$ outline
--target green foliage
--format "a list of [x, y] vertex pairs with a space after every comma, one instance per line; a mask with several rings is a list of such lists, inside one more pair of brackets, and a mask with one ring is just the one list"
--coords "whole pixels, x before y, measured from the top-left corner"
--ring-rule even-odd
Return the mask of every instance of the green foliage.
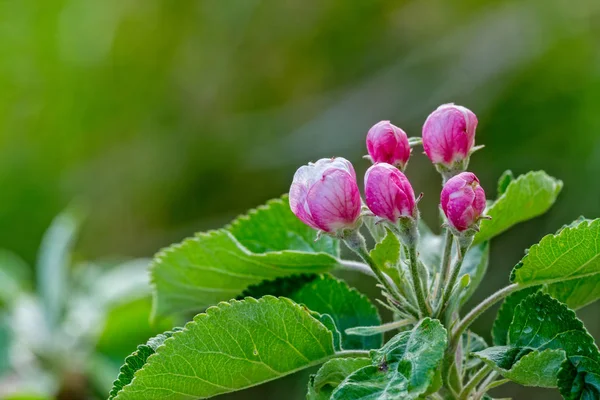
[[502, 196], [506, 191], [510, 183], [515, 180], [514, 173], [510, 170], [506, 170], [500, 177], [498, 180], [497, 191], [497, 193], [498, 197]]
[[[196, 235], [157, 254], [151, 267], [152, 280], [155, 286], [154, 314], [159, 316], [179, 312], [198, 310], [237, 296], [250, 286], [258, 284], [263, 281], [296, 274], [328, 272], [338, 264], [339, 247], [336, 241], [328, 236], [315, 241], [315, 231], [301, 223], [292, 213], [285, 197], [270, 202], [266, 205], [233, 222], [229, 228]], [[252, 236], [252, 232], [256, 232], [256, 237]]]
[[135, 352], [134, 352], [126, 358], [123, 366], [121, 367], [119, 375], [113, 384], [113, 387], [109, 394], [109, 400], [114, 399], [124, 386], [128, 385], [133, 380], [135, 372], [143, 367], [149, 356], [155, 353], [157, 348], [164, 343], [166, 339], [172, 336], [175, 331], [179, 331], [181, 329], [175, 329], [172, 331], [168, 331], [149, 339], [147, 343], [143, 345], [139, 345]]
[[19, 257], [13, 253], [3, 249], [0, 249], [0, 306], [7, 305], [13, 302], [18, 295], [29, 287], [31, 279], [29, 266]]
[[522, 301], [530, 295], [537, 292], [541, 288], [538, 286], [517, 291], [506, 298], [499, 310], [493, 325], [492, 331], [493, 343], [498, 346], [502, 346], [508, 344], [508, 334], [509, 328], [513, 320], [515, 309]]
[[415, 399], [427, 392], [433, 382], [436, 370], [442, 359], [447, 345], [447, 332], [439, 321], [426, 318], [410, 331], [401, 332], [393, 338], [380, 349], [371, 352], [372, 365], [361, 368], [350, 375], [335, 389], [331, 397], [332, 400], [375, 399], [398, 398], [409, 399]]
[[[514, 316], [508, 330], [507, 345], [488, 348], [475, 354], [505, 377], [523, 385], [534, 386], [557, 387], [557, 377], [565, 358], [574, 365], [580, 367], [579, 359], [583, 357], [600, 360], [600, 354], [594, 342], [574, 313], [563, 304], [544, 293], [537, 292], [524, 299], [514, 309]], [[593, 371], [582, 370], [582, 374]]]
[[511, 275], [511, 281], [524, 285], [546, 285], [545, 290], [553, 296], [573, 308], [579, 308], [600, 298], [600, 219], [592, 221], [585, 220], [574, 226], [566, 227], [560, 230], [558, 234], [545, 236], [538, 244], [531, 247], [528, 253], [514, 269]]
[[370, 255], [378, 266], [383, 271], [400, 287], [404, 284], [402, 269], [399, 268], [401, 260], [401, 245], [397, 236], [388, 229], [386, 229], [386, 234], [382, 241], [378, 242], [372, 250], [371, 249]]
[[381, 322], [377, 309], [372, 305], [368, 298], [349, 286], [344, 282], [327, 275], [324, 275], [305, 285], [289, 297], [296, 302], [304, 305], [313, 311], [330, 315], [334, 321], [335, 325], [342, 335], [342, 349], [371, 349], [378, 348], [382, 345], [383, 337], [381, 333], [365, 336], [348, 335], [345, 331], [349, 328], [360, 326], [379, 326]]
[[308, 387], [307, 400], [329, 400], [334, 389], [351, 374], [359, 369], [371, 365], [370, 358], [339, 358], [327, 361], [319, 370], [316, 375], [310, 375]]
[[242, 301], [233, 300], [208, 309], [186, 325], [183, 331], [176, 333], [148, 359], [146, 365], [135, 373], [135, 378], [118, 393], [116, 400], [141, 399], [146, 400], [159, 399], [163, 400], [193, 397], [206, 398], [256, 385], [326, 361], [334, 354], [332, 332], [310, 315], [309, 311], [287, 299], [267, 296], [258, 300], [248, 298]]
[[480, 231], [475, 237], [475, 244], [487, 241], [507, 230], [514, 225], [545, 213], [554, 203], [563, 186], [563, 182], [554, 178], [541, 171], [527, 173], [510, 182], [504, 189], [507, 179], [504, 174], [499, 185], [501, 196], [486, 210], [486, 214], [493, 218], [489, 220], [483, 220], [480, 227]]

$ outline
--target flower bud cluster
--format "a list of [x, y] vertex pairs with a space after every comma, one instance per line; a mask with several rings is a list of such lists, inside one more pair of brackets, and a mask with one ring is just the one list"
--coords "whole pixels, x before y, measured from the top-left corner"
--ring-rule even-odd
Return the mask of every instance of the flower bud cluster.
[[[458, 234], [476, 230], [486, 205], [485, 194], [474, 174], [465, 171], [474, 146], [477, 121], [475, 114], [466, 108], [452, 104], [446, 104], [437, 108], [427, 119], [423, 127], [422, 141], [425, 152], [430, 160], [442, 174], [445, 182], [441, 195], [441, 207], [447, 219], [447, 224]], [[348, 232], [358, 229], [361, 224], [361, 198], [353, 165], [343, 157], [319, 160], [299, 168], [294, 177], [289, 196], [290, 206], [295, 215], [306, 224], [316, 229], [332, 235], [342, 237]], [[411, 143], [404, 131], [387, 121], [381, 121], [368, 130], [366, 141], [369, 157], [374, 164], [367, 170], [364, 180], [366, 204], [370, 212], [384, 221], [394, 224], [407, 220], [414, 222], [418, 217], [417, 201], [411, 184], [403, 172], [411, 155]]]

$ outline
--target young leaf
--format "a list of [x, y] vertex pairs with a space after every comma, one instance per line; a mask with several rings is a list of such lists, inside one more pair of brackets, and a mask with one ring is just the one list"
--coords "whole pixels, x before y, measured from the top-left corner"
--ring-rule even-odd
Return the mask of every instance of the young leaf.
[[563, 304], [544, 293], [537, 292], [524, 299], [514, 310], [514, 316], [507, 335], [507, 345], [488, 348], [475, 354], [505, 377], [523, 385], [533, 386], [556, 387], [558, 371], [566, 357], [576, 366], [580, 357], [592, 357], [600, 359], [600, 354], [594, 342], [574, 313]]
[[329, 400], [334, 389], [348, 376], [360, 368], [371, 365], [370, 359], [366, 358], [339, 358], [330, 360], [323, 365], [315, 375], [311, 375], [308, 386], [307, 400]]
[[537, 171], [525, 174], [510, 182], [500, 197], [486, 210], [486, 214], [493, 218], [489, 220], [483, 220], [480, 227], [480, 231], [475, 237], [475, 244], [487, 241], [507, 230], [514, 225], [545, 213], [554, 203], [563, 186], [562, 181], [552, 178], [543, 171]]
[[503, 195], [511, 182], [515, 180], [514, 173], [510, 170], [506, 170], [500, 177], [498, 181], [497, 193], [498, 197]]
[[334, 354], [333, 340], [331, 331], [310, 315], [309, 311], [287, 299], [267, 296], [257, 300], [251, 298], [219, 304], [196, 316], [181, 332], [177, 332], [157, 349], [155, 354], [147, 359], [145, 365], [135, 373], [134, 379], [117, 394], [115, 400], [173, 400], [195, 398], [205, 398], [254, 386], [326, 361]]
[[401, 286], [403, 284], [402, 280], [402, 276], [399, 272], [398, 267], [400, 263], [400, 256], [401, 246], [396, 234], [387, 229], [386, 230], [386, 234], [383, 240], [376, 244], [376, 246], [371, 250], [370, 254], [375, 262], [396, 284]]
[[481, 359], [473, 356], [473, 353], [481, 351], [487, 348], [488, 346], [486, 342], [483, 338], [476, 334], [470, 331], [469, 331], [462, 335], [462, 353], [465, 355], [464, 360], [463, 370], [468, 371], [476, 367], [481, 363]]
[[546, 285], [545, 290], [559, 300], [567, 303], [570, 307], [579, 308], [600, 298], [600, 218], [591, 222], [582, 220], [578, 225], [562, 229], [558, 234], [546, 236], [537, 244], [530, 248], [528, 253], [514, 269], [511, 274], [511, 280], [516, 283], [527, 285]]
[[415, 399], [427, 392], [434, 379], [436, 371], [444, 355], [447, 343], [447, 335], [446, 331], [439, 321], [426, 318], [419, 323], [413, 330], [399, 333], [380, 349], [371, 351], [372, 365], [360, 369], [348, 376], [334, 391], [331, 396], [331, 400], [383, 399], [390, 398]]
[[143, 367], [149, 356], [155, 353], [157, 348], [164, 343], [166, 339], [172, 336], [175, 331], [181, 330], [181, 328], [177, 328], [175, 329], [158, 335], [148, 340], [147, 344], [139, 345], [135, 351], [125, 359], [125, 362], [121, 368], [117, 379], [113, 382], [113, 386], [109, 394], [108, 400], [114, 399], [124, 386], [128, 385], [133, 380], [135, 372]]
[[558, 386], [561, 394], [565, 400], [594, 400], [600, 398], [600, 357], [596, 354], [591, 356], [572, 357], [573, 363], [570, 359], [564, 362], [558, 374]]

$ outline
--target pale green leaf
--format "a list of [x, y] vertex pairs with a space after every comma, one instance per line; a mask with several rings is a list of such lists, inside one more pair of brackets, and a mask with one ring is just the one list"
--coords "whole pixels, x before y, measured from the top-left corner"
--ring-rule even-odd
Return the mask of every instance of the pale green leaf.
[[267, 296], [259, 300], [248, 298], [243, 301], [233, 301], [219, 304], [198, 315], [179, 332], [167, 339], [135, 374], [133, 380], [118, 393], [116, 400], [172, 400], [205, 398], [254, 386], [327, 361], [334, 353], [332, 332], [310, 315], [309, 311], [288, 299]]
[[371, 351], [372, 365], [360, 369], [348, 376], [331, 395], [331, 400], [350, 400], [365, 399], [380, 400], [396, 398], [409, 399], [415, 399], [426, 393], [432, 384], [439, 365], [444, 355], [447, 343], [447, 332], [439, 321], [426, 318], [410, 331], [401, 332], [393, 338], [380, 349]]
[[573, 308], [579, 308], [600, 298], [600, 218], [591, 222], [586, 220], [582, 221], [577, 225], [561, 229], [558, 234], [545, 236], [539, 243], [531, 247], [528, 253], [514, 269], [511, 275], [511, 281], [524, 285], [546, 285], [545, 290], [557, 299], [566, 303]]
[[510, 182], [502, 194], [486, 211], [486, 215], [492, 216], [492, 220], [483, 220], [480, 227], [480, 231], [475, 237], [475, 244], [487, 241], [509, 229], [516, 224], [533, 218], [546, 212], [554, 203], [563, 186], [563, 182], [548, 175], [542, 170], [525, 174]]
[[376, 244], [374, 248], [371, 250], [370, 255], [378, 266], [383, 271], [399, 286], [403, 286], [403, 274], [400, 268], [400, 262], [401, 258], [400, 254], [401, 250], [401, 245], [396, 235], [388, 229], [386, 229], [386, 234], [383, 240]]
[[337, 358], [329, 361], [324, 364], [315, 375], [311, 375], [308, 386], [307, 400], [329, 400], [334, 389], [352, 373], [361, 368], [371, 365], [370, 358]]
[[68, 276], [72, 249], [77, 235], [80, 223], [80, 211], [74, 208], [65, 210], [55, 218], [43, 237], [39, 251], [36, 270], [37, 274], [37, 290], [42, 301], [47, 321], [52, 329], [56, 328], [64, 310], [66, 295], [68, 291]]
[[507, 378], [524, 385], [533, 386], [555, 387], [557, 383], [557, 376], [565, 355], [574, 365], [578, 365], [578, 358], [585, 356], [600, 359], [600, 354], [592, 338], [587, 332], [572, 310], [543, 292], [536, 292], [523, 300], [514, 309], [514, 315], [507, 334], [507, 345], [489, 348], [475, 354]]

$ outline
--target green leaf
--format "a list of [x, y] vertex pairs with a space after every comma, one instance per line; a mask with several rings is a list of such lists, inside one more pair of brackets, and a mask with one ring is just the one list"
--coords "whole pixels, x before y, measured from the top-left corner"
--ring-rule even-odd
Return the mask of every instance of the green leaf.
[[561, 229], [558, 234], [545, 236], [539, 243], [531, 247], [528, 253], [513, 270], [511, 276], [511, 281], [524, 285], [546, 285], [545, 290], [553, 296], [573, 308], [579, 308], [600, 298], [600, 218], [591, 222], [586, 220], [582, 221], [577, 225]]
[[375, 306], [370, 302], [368, 298], [349, 286], [344, 282], [327, 275], [320, 277], [305, 285], [296, 292], [288, 296], [296, 302], [303, 304], [311, 310], [323, 314], [327, 314], [331, 316], [342, 335], [342, 349], [371, 349], [378, 348], [382, 345], [383, 337], [381, 333], [368, 336], [358, 336], [345, 334], [346, 329], [361, 326], [377, 326], [381, 325], [381, 319]]
[[400, 242], [395, 234], [388, 229], [386, 229], [386, 234], [383, 240], [376, 244], [374, 248], [371, 250], [370, 255], [381, 270], [385, 272], [397, 285], [402, 286], [403, 282], [403, 276], [399, 269], [400, 262], [401, 258], [400, 254], [401, 250]]
[[432, 384], [437, 369], [444, 355], [447, 343], [447, 332], [439, 321], [426, 318], [410, 331], [402, 332], [393, 338], [380, 349], [371, 352], [372, 365], [360, 369], [348, 376], [334, 391], [331, 400], [380, 399], [396, 398], [409, 399], [415, 399], [426, 393]]
[[329, 400], [334, 389], [351, 374], [357, 370], [371, 364], [370, 358], [339, 358], [330, 360], [323, 365], [315, 375], [311, 375], [308, 386], [307, 400]]
[[0, 312], [0, 377], [10, 368], [10, 359], [11, 337], [11, 331], [8, 320], [7, 316]]
[[493, 218], [489, 220], [483, 220], [480, 227], [480, 231], [475, 237], [475, 244], [487, 241], [509, 229], [514, 225], [545, 213], [554, 203], [563, 186], [563, 182], [549, 176], [542, 170], [525, 174], [510, 182], [500, 197], [486, 210], [486, 214]]
[[571, 357], [571, 359], [564, 362], [558, 374], [558, 386], [561, 394], [565, 400], [595, 400], [600, 398], [600, 358], [597, 354], [595, 355]]
[[532, 386], [555, 387], [557, 383], [557, 375], [565, 356], [574, 364], [578, 363], [578, 358], [584, 356], [600, 357], [592, 337], [587, 332], [572, 310], [548, 295], [538, 291], [524, 299], [514, 310], [514, 316], [509, 328], [507, 336], [507, 345], [489, 348], [475, 354], [507, 378], [524, 385]]
[[514, 173], [510, 170], [506, 170], [500, 177], [498, 181], [497, 194], [499, 196], [503, 195], [511, 182], [515, 180]]
[[288, 297], [297, 303], [303, 304], [312, 311], [331, 317], [342, 337], [342, 348], [347, 349], [369, 349], [381, 347], [383, 338], [381, 332], [372, 332], [358, 337], [345, 333], [349, 328], [360, 327], [377, 327], [382, 323], [376, 307], [363, 295], [355, 289], [351, 288], [343, 281], [339, 280], [328, 274], [324, 275], [296, 275], [263, 282], [261, 284], [249, 287], [243, 294], [255, 298], [267, 295]]
[[338, 259], [327, 253], [310, 253], [293, 250], [271, 252], [259, 254], [251, 252], [237, 241], [227, 230], [221, 230], [197, 234], [194, 238], [190, 238], [159, 253], [155, 258], [150, 268], [153, 282], [155, 286], [154, 311], [155, 315], [164, 315], [172, 313], [197, 310], [237, 296], [248, 287], [264, 281], [295, 274], [326, 272], [338, 265]]
[[499, 310], [493, 325], [492, 332], [493, 343], [498, 346], [503, 346], [508, 344], [508, 334], [509, 328], [513, 320], [515, 309], [521, 302], [530, 295], [540, 290], [541, 286], [537, 286], [518, 291], [513, 293], [506, 298]]
[[37, 289], [43, 305], [47, 322], [52, 329], [56, 328], [64, 310], [66, 295], [69, 291], [68, 284], [68, 276], [72, 249], [77, 236], [81, 218], [79, 210], [72, 208], [64, 211], [55, 218], [43, 237], [39, 252], [36, 270], [37, 274]]
[[181, 331], [180, 327], [175, 329], [158, 335], [148, 340], [146, 344], [138, 346], [135, 352], [125, 358], [124, 365], [120, 368], [120, 372], [117, 378], [113, 383], [113, 386], [109, 394], [109, 400], [114, 399], [121, 390], [133, 380], [135, 372], [142, 368], [145, 364], [149, 356], [155, 353], [157, 348], [164, 343], [166, 339], [172, 336], [175, 331]]
[[148, 358], [144, 367], [136, 372], [133, 380], [118, 393], [116, 400], [168, 400], [205, 398], [254, 386], [327, 361], [334, 353], [332, 332], [310, 315], [309, 311], [288, 299], [267, 296], [257, 300], [249, 297], [243, 301], [234, 300], [211, 307], [188, 323], [181, 332], [177, 332], [156, 350], [155, 354]]
[[288, 196], [284, 194], [282, 198], [270, 200], [264, 205], [249, 211], [247, 215], [240, 216], [225, 228], [234, 236], [239, 243], [250, 251], [257, 254], [290, 250], [295, 250], [312, 253], [322, 252], [339, 257], [339, 241], [326, 235], [315, 241], [316, 231], [303, 223], [291, 212]]

